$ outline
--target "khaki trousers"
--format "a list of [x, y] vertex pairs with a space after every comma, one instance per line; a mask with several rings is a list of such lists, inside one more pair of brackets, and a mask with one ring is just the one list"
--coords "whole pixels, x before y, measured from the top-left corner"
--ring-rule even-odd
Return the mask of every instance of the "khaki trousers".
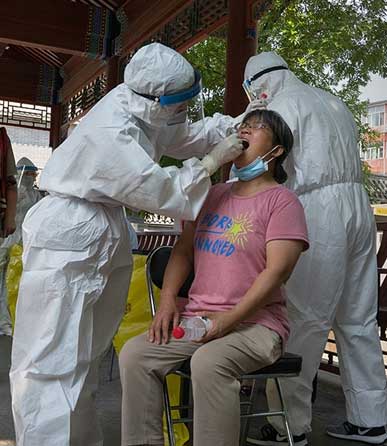
[[162, 416], [163, 410], [162, 387], [164, 377], [184, 362], [187, 358], [191, 357], [191, 367], [194, 408], [194, 446], [235, 446], [239, 445], [240, 411], [239, 397], [240, 383], [237, 378], [241, 374], [250, 372], [274, 363], [281, 356], [281, 340], [277, 333], [263, 326], [243, 324], [227, 335], [204, 344], [199, 344], [191, 341], [171, 340], [168, 344], [158, 345], [147, 342], [145, 333], [127, 342], [120, 353], [119, 362], [123, 394], [122, 411], [122, 446], [147, 445], [163, 445]]

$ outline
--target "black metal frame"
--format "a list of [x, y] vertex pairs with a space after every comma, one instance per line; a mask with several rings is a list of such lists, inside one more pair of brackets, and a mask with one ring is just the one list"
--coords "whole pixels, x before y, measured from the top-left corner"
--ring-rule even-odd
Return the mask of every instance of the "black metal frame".
[[[289, 425], [287, 411], [283, 395], [279, 378], [297, 377], [301, 370], [301, 364], [302, 358], [297, 355], [293, 355], [285, 353], [276, 363], [265, 368], [249, 374], [241, 375], [239, 380], [252, 380], [253, 384], [249, 401], [240, 404], [247, 408], [246, 413], [240, 415], [243, 421], [240, 432], [240, 444], [245, 445], [248, 432], [249, 424], [250, 419], [255, 417], [278, 416], [283, 417], [289, 444], [290, 446], [294, 446], [294, 440]], [[161, 246], [152, 251], [148, 256], [146, 264], [146, 276], [149, 301], [152, 317], [156, 314], [156, 305], [154, 287], [161, 288], [164, 273], [172, 248], [169, 246]], [[251, 412], [254, 404], [257, 393], [255, 389], [258, 380], [265, 380], [269, 378], [274, 379], [278, 392], [281, 405], [281, 410], [264, 412]], [[178, 406], [171, 406], [169, 401], [168, 386], [165, 378], [163, 386], [163, 396], [168, 434], [168, 438], [170, 446], [176, 446], [173, 428], [173, 424], [193, 422], [192, 417], [185, 416], [176, 419], [172, 418], [172, 410], [184, 410], [185, 414], [188, 409], [192, 409], [192, 405], [184, 403]], [[172, 373], [177, 375], [186, 380], [190, 380], [189, 365], [186, 361], [182, 367]], [[179, 293], [180, 297], [187, 297], [189, 286], [193, 278], [193, 273], [188, 279], [187, 279]], [[289, 360], [298, 361], [298, 367], [286, 370], [282, 368], [280, 362], [285, 363]]]

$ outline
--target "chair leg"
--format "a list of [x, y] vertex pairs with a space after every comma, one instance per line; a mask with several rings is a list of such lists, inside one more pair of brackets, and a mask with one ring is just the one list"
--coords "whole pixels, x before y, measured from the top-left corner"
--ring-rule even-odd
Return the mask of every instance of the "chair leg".
[[316, 401], [317, 395], [318, 377], [318, 372], [317, 372], [313, 380], [312, 387], [313, 388], [311, 400], [312, 400], [312, 404]]
[[[241, 418], [240, 437], [240, 446], [245, 446], [250, 424], [250, 418]], [[257, 381], [253, 380], [251, 388], [251, 392], [249, 398], [249, 400], [248, 409], [246, 414], [250, 414], [254, 405], [256, 398], [256, 389]]]
[[[183, 377], [181, 377], [180, 380], [180, 404], [184, 406], [188, 406], [190, 402], [191, 392], [191, 387], [190, 380]], [[188, 418], [189, 416], [189, 409], [182, 409], [180, 412], [182, 418]]]
[[282, 389], [280, 383], [279, 378], [274, 378], [276, 385], [283, 413], [284, 422], [288, 439], [289, 445], [290, 446], [294, 446], [294, 442], [292, 433], [291, 433], [288, 421], [288, 416], [286, 407], [285, 402], [283, 396]]
[[109, 373], [109, 382], [113, 381], [112, 380], [113, 371], [115, 355], [115, 350], [113, 344], [111, 346], [112, 351], [111, 356], [110, 368]]
[[170, 408], [170, 403], [168, 391], [168, 387], [166, 381], [166, 377], [163, 386], [163, 396], [165, 413], [167, 429], [169, 444], [169, 446], [175, 446], [175, 439], [173, 426], [171, 409]]

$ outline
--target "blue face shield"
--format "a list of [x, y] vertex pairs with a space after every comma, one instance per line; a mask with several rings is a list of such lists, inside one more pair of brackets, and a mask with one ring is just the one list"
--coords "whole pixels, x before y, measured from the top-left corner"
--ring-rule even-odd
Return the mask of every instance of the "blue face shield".
[[17, 185], [19, 188], [22, 184], [23, 185], [27, 187], [32, 187], [34, 183], [35, 179], [35, 177], [33, 176], [29, 176], [25, 175], [29, 172], [32, 172], [37, 173], [38, 169], [36, 166], [22, 165], [19, 166], [17, 166], [18, 179], [18, 183]]
[[170, 116], [166, 123], [169, 126], [171, 126], [184, 123], [187, 119], [188, 115], [188, 109], [190, 109], [191, 118], [193, 122], [203, 120], [204, 116], [203, 100], [201, 92], [202, 88], [201, 76], [199, 71], [194, 70], [195, 78], [193, 85], [187, 89], [173, 94], [157, 96], [139, 93], [133, 90], [137, 94], [158, 103], [162, 108], [171, 111]]
[[268, 152], [262, 157], [258, 156], [255, 160], [246, 166], [238, 169], [233, 163], [231, 170], [233, 175], [241, 181], [249, 181], [260, 176], [268, 171], [268, 164], [276, 157], [272, 157], [267, 161], [264, 160], [268, 155], [277, 149], [280, 145], [277, 145]]
[[202, 87], [201, 84], [201, 76], [199, 71], [195, 70], [195, 80], [193, 85], [189, 88], [183, 91], [173, 94], [160, 96], [154, 99], [159, 102], [161, 106], [175, 105], [184, 102], [188, 101], [197, 96], [200, 92]]

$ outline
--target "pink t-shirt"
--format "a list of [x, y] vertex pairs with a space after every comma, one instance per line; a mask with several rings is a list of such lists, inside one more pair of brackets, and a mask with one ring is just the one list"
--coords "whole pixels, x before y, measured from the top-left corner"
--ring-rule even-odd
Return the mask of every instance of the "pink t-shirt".
[[[194, 242], [194, 261], [195, 277], [189, 293], [189, 299], [182, 316], [190, 316], [199, 311], [226, 311], [234, 307], [242, 298], [266, 266], [266, 242], [274, 240], [303, 240], [306, 250], [308, 246], [308, 236], [303, 208], [295, 194], [282, 186], [276, 186], [247, 197], [237, 196], [231, 190], [232, 184], [218, 184], [212, 187], [197, 220]], [[285, 343], [289, 335], [289, 326], [286, 307], [286, 295], [282, 286], [274, 292], [269, 302], [244, 322], [249, 323], [258, 323], [277, 332]]]

